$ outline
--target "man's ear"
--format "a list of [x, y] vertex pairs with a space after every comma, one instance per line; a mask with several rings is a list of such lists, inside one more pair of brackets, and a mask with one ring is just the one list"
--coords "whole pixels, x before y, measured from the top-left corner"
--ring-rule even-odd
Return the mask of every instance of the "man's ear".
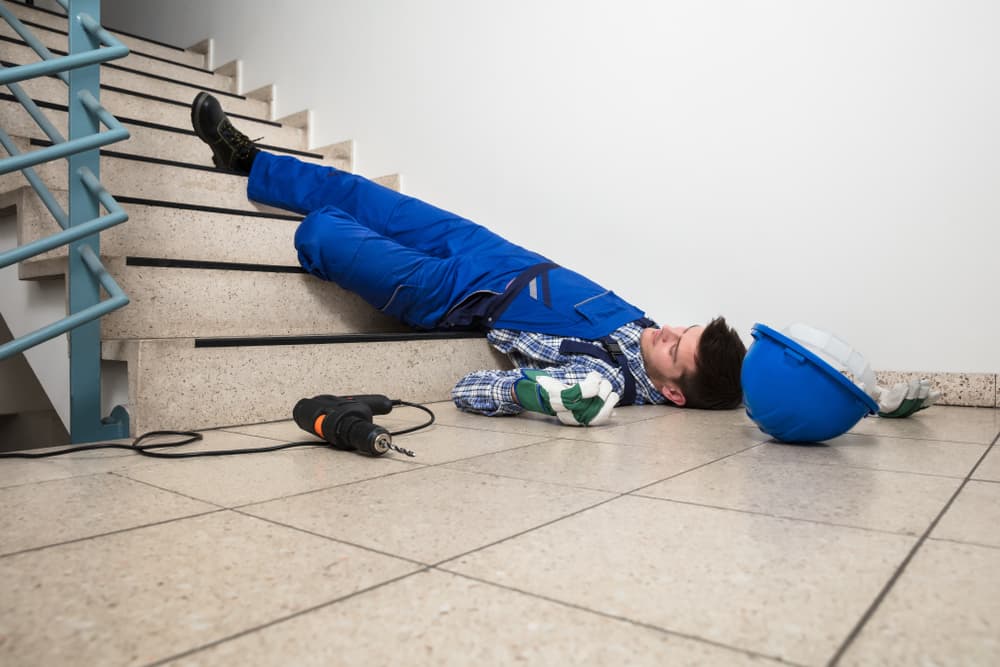
[[686, 402], [686, 398], [683, 393], [678, 387], [668, 385], [664, 384], [659, 389], [660, 393], [677, 406], [682, 407]]

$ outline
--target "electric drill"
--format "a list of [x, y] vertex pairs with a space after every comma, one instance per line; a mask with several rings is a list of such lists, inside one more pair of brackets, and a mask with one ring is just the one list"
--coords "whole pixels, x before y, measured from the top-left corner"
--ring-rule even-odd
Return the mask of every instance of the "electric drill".
[[402, 451], [392, 443], [391, 434], [385, 429], [373, 423], [373, 415], [387, 415], [393, 408], [392, 400], [382, 395], [337, 396], [329, 395], [320, 395], [298, 401], [293, 410], [293, 418], [300, 428], [325, 440], [333, 447], [340, 450], [353, 451], [375, 457], [383, 455], [390, 449]]

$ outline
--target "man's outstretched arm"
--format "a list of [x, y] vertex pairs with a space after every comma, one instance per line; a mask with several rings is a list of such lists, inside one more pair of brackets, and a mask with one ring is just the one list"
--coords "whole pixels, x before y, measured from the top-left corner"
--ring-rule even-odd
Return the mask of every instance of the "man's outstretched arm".
[[511, 371], [480, 371], [467, 375], [458, 382], [452, 392], [453, 401], [461, 409], [493, 416], [516, 414], [524, 410], [555, 416], [565, 425], [580, 426], [598, 425], [607, 422], [619, 398], [610, 381], [588, 367], [563, 366], [541, 369], [519, 369]]

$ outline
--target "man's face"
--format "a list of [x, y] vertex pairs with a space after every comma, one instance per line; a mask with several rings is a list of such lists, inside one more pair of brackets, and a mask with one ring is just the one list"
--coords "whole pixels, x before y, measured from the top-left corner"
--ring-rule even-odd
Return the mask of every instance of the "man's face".
[[660, 392], [676, 405], [683, 405], [687, 401], [677, 383], [683, 374], [692, 375], [696, 368], [696, 353], [704, 328], [701, 324], [684, 327], [664, 326], [660, 328], [646, 328], [642, 333], [640, 344], [647, 373]]

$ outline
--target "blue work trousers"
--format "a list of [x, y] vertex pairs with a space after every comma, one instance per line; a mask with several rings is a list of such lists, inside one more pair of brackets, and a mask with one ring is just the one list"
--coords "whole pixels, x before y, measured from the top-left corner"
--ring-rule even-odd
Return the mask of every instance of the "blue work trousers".
[[498, 294], [525, 268], [548, 260], [510, 242], [474, 222], [379, 185], [365, 178], [330, 167], [301, 162], [293, 157], [273, 155], [262, 151], [255, 158], [246, 190], [251, 200], [306, 215], [295, 234], [295, 245], [301, 265], [312, 274], [358, 294], [372, 306], [416, 328], [429, 329], [438, 328], [454, 308], [475, 293]]

